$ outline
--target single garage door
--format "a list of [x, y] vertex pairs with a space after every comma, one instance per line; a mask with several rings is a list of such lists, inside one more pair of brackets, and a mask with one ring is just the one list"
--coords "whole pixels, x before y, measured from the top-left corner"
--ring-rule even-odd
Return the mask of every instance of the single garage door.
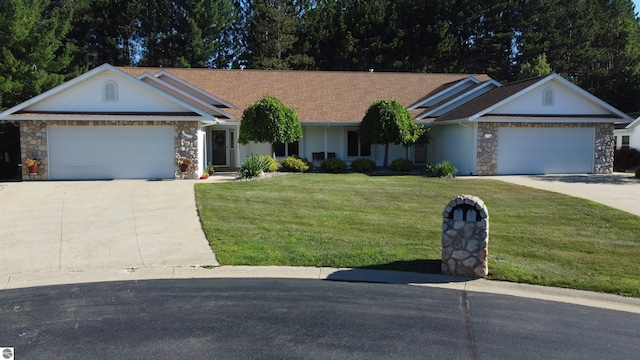
[[498, 134], [498, 165], [497, 170], [498, 174], [558, 174], [581, 173], [592, 173], [594, 165], [594, 152], [595, 132], [594, 128], [500, 128]]
[[107, 126], [52, 126], [48, 129], [49, 163], [50, 179], [57, 180], [106, 179], [162, 178], [174, 178], [174, 130], [172, 126], [163, 127]]

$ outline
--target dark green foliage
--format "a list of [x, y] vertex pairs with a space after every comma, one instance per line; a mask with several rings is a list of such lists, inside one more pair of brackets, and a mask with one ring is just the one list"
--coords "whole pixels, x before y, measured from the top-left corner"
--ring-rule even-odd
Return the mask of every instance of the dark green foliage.
[[409, 160], [404, 158], [398, 158], [393, 161], [390, 165], [390, 169], [394, 171], [403, 172], [412, 171], [413, 169], [414, 164]]
[[388, 162], [388, 152], [390, 143], [399, 144], [407, 147], [415, 143], [424, 132], [424, 128], [415, 124], [408, 110], [395, 99], [375, 101], [368, 109], [360, 124], [358, 133], [361, 143], [365, 145], [377, 144], [381, 144], [385, 145], [384, 158], [383, 166], [387, 168]]
[[282, 171], [293, 172], [306, 172], [309, 170], [309, 166], [307, 162], [303, 159], [293, 156], [291, 156], [284, 159], [281, 163]]
[[366, 173], [371, 172], [376, 170], [376, 164], [373, 160], [365, 158], [360, 158], [351, 162], [351, 170], [355, 172], [362, 173]]
[[258, 176], [263, 173], [268, 171], [270, 164], [269, 160], [266, 159], [269, 158], [259, 154], [253, 154], [244, 160], [240, 166], [238, 170], [239, 173], [242, 178], [252, 178]]
[[623, 148], [619, 149], [616, 149], [614, 153], [614, 170], [617, 171], [623, 172], [627, 170], [632, 169], [640, 165], [640, 153], [637, 149], [629, 148]]
[[273, 146], [274, 143], [287, 143], [296, 141], [302, 139], [302, 128], [297, 115], [295, 111], [285, 105], [278, 99], [272, 96], [265, 96], [264, 98], [246, 108], [243, 113], [240, 128], [240, 134], [237, 141], [241, 144], [246, 144], [250, 141], [261, 143], [272, 143], [272, 153], [275, 153]]
[[60, 84], [64, 81], [79, 74], [79, 70], [70, 67], [72, 56], [72, 45], [65, 39], [71, 28], [71, 21], [73, 14], [73, 4], [65, 1], [61, 5], [53, 4], [48, 0], [1, 0], [0, 5], [0, 110], [13, 106]]
[[321, 165], [321, 168], [323, 172], [338, 174], [339, 173], [343, 173], [346, 171], [347, 167], [346, 163], [342, 160], [337, 158], [331, 158], [324, 160]]
[[426, 175], [430, 177], [449, 178], [455, 178], [457, 170], [453, 164], [447, 161], [442, 162], [434, 164], [426, 164]]

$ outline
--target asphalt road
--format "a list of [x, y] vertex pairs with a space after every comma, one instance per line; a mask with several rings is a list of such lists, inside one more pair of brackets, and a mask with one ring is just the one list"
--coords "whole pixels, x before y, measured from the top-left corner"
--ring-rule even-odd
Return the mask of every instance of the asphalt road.
[[16, 359], [630, 359], [639, 357], [640, 314], [598, 309], [568, 304], [490, 294], [416, 286], [307, 280], [263, 279], [200, 279], [196, 280], [155, 280], [50, 286], [0, 291], [0, 347], [14, 347]]

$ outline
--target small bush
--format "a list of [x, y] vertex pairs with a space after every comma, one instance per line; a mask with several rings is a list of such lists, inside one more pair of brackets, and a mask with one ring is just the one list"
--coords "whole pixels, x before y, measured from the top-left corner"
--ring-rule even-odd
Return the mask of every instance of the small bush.
[[636, 169], [635, 176], [635, 177], [640, 179], [640, 169], [638, 169], [637, 171]]
[[636, 166], [640, 166], [640, 151], [633, 148], [623, 148], [615, 150], [614, 155], [614, 170], [617, 171], [623, 172], [627, 170], [635, 168]]
[[426, 164], [426, 175], [431, 177], [450, 178], [455, 178], [455, 173], [456, 175], [457, 170], [453, 164], [447, 161], [435, 164]]
[[363, 173], [367, 173], [376, 170], [376, 164], [373, 160], [365, 158], [361, 158], [354, 160], [351, 164], [351, 168], [354, 172]]
[[393, 160], [391, 164], [390, 165], [390, 169], [393, 171], [404, 172], [413, 170], [413, 168], [414, 164], [409, 160], [404, 158], [400, 158]]
[[295, 172], [305, 172], [309, 170], [309, 166], [305, 160], [292, 156], [290, 156], [283, 160], [281, 164], [282, 171]]
[[268, 156], [262, 155], [263, 159], [268, 163], [267, 169], [266, 167], [265, 172], [276, 172], [280, 168], [280, 164], [277, 161], [277, 160], [270, 156]]
[[336, 158], [330, 158], [323, 161], [321, 167], [322, 171], [336, 174], [345, 172], [347, 167], [346, 163], [340, 159]]
[[259, 154], [253, 154], [244, 160], [240, 166], [238, 171], [242, 178], [252, 178], [260, 175], [261, 173], [266, 172], [270, 165], [268, 158]]

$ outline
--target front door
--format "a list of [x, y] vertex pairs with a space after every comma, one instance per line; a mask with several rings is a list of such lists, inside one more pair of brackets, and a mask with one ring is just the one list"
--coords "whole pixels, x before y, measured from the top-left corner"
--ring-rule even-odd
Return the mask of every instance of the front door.
[[227, 143], [227, 130], [213, 130], [212, 133], [212, 164], [215, 166], [227, 166], [227, 152], [228, 148]]
[[21, 177], [21, 165], [20, 133], [18, 125], [14, 123], [6, 122], [0, 122], [0, 180], [19, 180]]

